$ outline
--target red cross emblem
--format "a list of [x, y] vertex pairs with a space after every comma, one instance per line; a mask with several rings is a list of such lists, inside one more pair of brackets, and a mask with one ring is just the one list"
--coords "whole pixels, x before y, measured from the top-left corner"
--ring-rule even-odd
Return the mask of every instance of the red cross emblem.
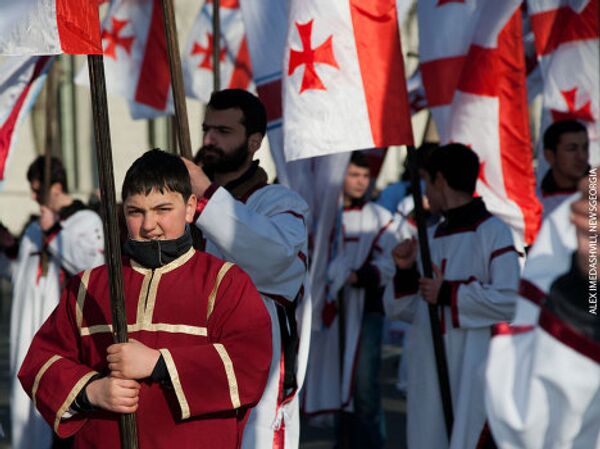
[[132, 36], [123, 37], [120, 34], [123, 29], [129, 22], [128, 20], [121, 20], [111, 17], [112, 31], [105, 29], [102, 31], [101, 38], [108, 41], [108, 43], [104, 50], [104, 55], [113, 59], [117, 60], [116, 51], [117, 47], [121, 45], [127, 54], [131, 54], [131, 46], [136, 37]]
[[288, 71], [288, 75], [292, 75], [298, 66], [305, 65], [301, 86], [300, 93], [308, 89], [327, 90], [319, 77], [316, 71], [315, 64], [326, 64], [339, 69], [333, 51], [331, 34], [322, 44], [315, 48], [311, 48], [311, 40], [313, 19], [304, 24], [295, 23], [299, 33], [302, 45], [302, 51], [291, 49]]
[[[212, 55], [214, 47], [214, 37], [212, 33], [207, 33], [207, 46], [205, 47], [202, 46], [197, 42], [194, 43], [191, 53], [191, 55], [198, 55], [196, 54], [204, 55], [201, 62], [197, 67], [212, 70], [213, 66], [212, 61]], [[226, 52], [226, 49], [222, 46], [220, 50], [219, 59], [220, 61], [224, 61]]]
[[551, 109], [551, 113], [554, 121], [558, 121], [568, 119], [576, 119], [588, 122], [594, 122], [595, 120], [591, 110], [591, 100], [589, 100], [579, 108], [576, 108], [577, 87], [574, 87], [573, 89], [561, 92], [567, 106], [568, 112]]

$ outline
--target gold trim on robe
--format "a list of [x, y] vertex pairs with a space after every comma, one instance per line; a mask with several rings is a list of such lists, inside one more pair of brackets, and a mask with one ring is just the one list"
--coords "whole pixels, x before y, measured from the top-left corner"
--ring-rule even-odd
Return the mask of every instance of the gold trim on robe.
[[81, 281], [79, 287], [77, 295], [76, 310], [76, 321], [78, 329], [82, 329], [83, 319], [83, 306], [86, 298], [88, 287], [89, 280], [92, 269], [83, 272], [81, 277]]
[[36, 402], [36, 395], [41, 379], [45, 373], [50, 367], [53, 364], [57, 361], [63, 357], [58, 355], [54, 355], [49, 359], [48, 359], [40, 369], [36, 375], [34, 381], [33, 387], [31, 392], [32, 400], [34, 407], [37, 407]]
[[230, 269], [234, 264], [230, 262], [224, 262], [219, 271], [217, 275], [215, 280], [215, 284], [210, 294], [208, 299], [207, 314], [207, 320], [209, 319], [213, 311], [219, 287], [224, 277]]
[[83, 376], [75, 385], [57, 412], [53, 427], [56, 434], [58, 434], [58, 428], [62, 417], [69, 408], [72, 403], [75, 399], [81, 390], [86, 385], [90, 378], [98, 373], [94, 371], [91, 371]]
[[[196, 336], [201, 336], [206, 337], [208, 334], [206, 327], [187, 325], [180, 325], [164, 323], [154, 323], [146, 324], [134, 323], [127, 326], [128, 333], [142, 331], [157, 332], [178, 333]], [[112, 325], [105, 324], [101, 324], [88, 327], [82, 328], [80, 332], [81, 336], [88, 336], [103, 333], [112, 333]]]
[[215, 349], [221, 358], [223, 363], [226, 374], [230, 392], [230, 396], [233, 408], [235, 409], [239, 408], [241, 404], [240, 400], [239, 395], [238, 385], [232, 361], [227, 351], [223, 345], [219, 343], [214, 343], [213, 345]]
[[181, 410], [182, 415], [181, 418], [186, 419], [190, 417], [190, 411], [188, 402], [186, 398], [180, 381], [178, 372], [175, 364], [171, 354], [169, 350], [164, 348], [159, 350], [162, 355], [168, 370], [172, 385], [175, 391], [177, 399], [179, 403]]

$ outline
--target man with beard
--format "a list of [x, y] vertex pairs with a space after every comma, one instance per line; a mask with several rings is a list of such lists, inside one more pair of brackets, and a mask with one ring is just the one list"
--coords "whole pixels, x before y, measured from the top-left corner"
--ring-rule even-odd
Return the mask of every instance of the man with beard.
[[252, 410], [243, 437], [242, 448], [299, 447], [299, 411], [297, 394], [304, 376], [310, 331], [310, 299], [304, 296], [307, 267], [307, 236], [306, 219], [309, 208], [298, 194], [281, 185], [267, 185], [267, 174], [252, 157], [259, 148], [266, 131], [266, 110], [257, 97], [243, 90], [229, 89], [212, 94], [203, 124], [203, 145], [194, 159], [198, 165], [185, 161], [191, 176], [193, 193], [199, 198], [195, 223], [202, 234], [202, 245], [207, 252], [237, 264], [248, 273], [262, 296], [272, 319], [273, 356], [266, 389], [257, 407]]

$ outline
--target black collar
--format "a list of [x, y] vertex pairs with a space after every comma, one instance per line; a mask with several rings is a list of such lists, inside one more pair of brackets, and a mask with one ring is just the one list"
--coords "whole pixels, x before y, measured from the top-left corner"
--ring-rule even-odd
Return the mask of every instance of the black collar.
[[71, 204], [62, 208], [58, 212], [59, 220], [63, 221], [69, 218], [69, 217], [82, 210], [86, 210], [87, 208], [84, 203], [79, 200], [74, 200]]
[[445, 212], [445, 217], [436, 230], [435, 237], [445, 236], [458, 233], [475, 231], [479, 225], [492, 216], [487, 209], [484, 202], [481, 198], [475, 198], [467, 204], [456, 208], [450, 209]]
[[254, 176], [259, 167], [259, 160], [254, 160], [249, 168], [238, 178], [231, 181], [222, 187], [231, 192], [237, 187], [249, 180]]

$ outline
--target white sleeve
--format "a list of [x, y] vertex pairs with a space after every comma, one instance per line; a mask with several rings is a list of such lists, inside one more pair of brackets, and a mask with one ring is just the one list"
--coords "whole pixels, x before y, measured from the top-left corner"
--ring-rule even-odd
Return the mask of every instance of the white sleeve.
[[[206, 238], [218, 247], [226, 259], [235, 263], [248, 273], [259, 291], [268, 296], [282, 297], [292, 302], [301, 287], [307, 268], [307, 234], [306, 221], [308, 213], [308, 207], [301, 197], [283, 186], [268, 186], [253, 194], [250, 199], [258, 202], [258, 206], [250, 206], [234, 199], [226, 189], [219, 187], [209, 199], [196, 222]], [[258, 201], [255, 195], [262, 195]]]
[[395, 223], [396, 222], [390, 221], [381, 229], [381, 234], [378, 239], [374, 244], [373, 253], [371, 264], [378, 270], [380, 282], [380, 286], [385, 286], [390, 283], [393, 279], [396, 269], [391, 253], [397, 243]]
[[[549, 316], [542, 312], [539, 326], [514, 326], [502, 325], [498, 327], [498, 333], [491, 342], [486, 371], [486, 406], [489, 423], [497, 446], [502, 449], [551, 449], [600, 448], [600, 346], [569, 329], [555, 317]], [[577, 348], [587, 348], [588, 355], [579, 352]]]
[[464, 328], [478, 328], [490, 326], [499, 322], [512, 320], [514, 315], [515, 307], [518, 297], [518, 289], [520, 273], [519, 254], [515, 247], [509, 231], [507, 227], [503, 232], [481, 236], [488, 239], [481, 244], [490, 248], [486, 251], [489, 267], [489, 279], [486, 283], [473, 277], [467, 281], [447, 281], [450, 285], [450, 303], [453, 326]]
[[104, 263], [104, 239], [102, 222], [100, 217], [95, 212], [88, 210], [84, 210], [76, 213], [64, 222], [64, 226], [60, 233], [60, 239], [54, 239], [50, 244], [50, 249], [53, 254], [59, 255], [61, 262], [61, 266], [71, 274], [75, 274], [80, 272], [100, 265]]

